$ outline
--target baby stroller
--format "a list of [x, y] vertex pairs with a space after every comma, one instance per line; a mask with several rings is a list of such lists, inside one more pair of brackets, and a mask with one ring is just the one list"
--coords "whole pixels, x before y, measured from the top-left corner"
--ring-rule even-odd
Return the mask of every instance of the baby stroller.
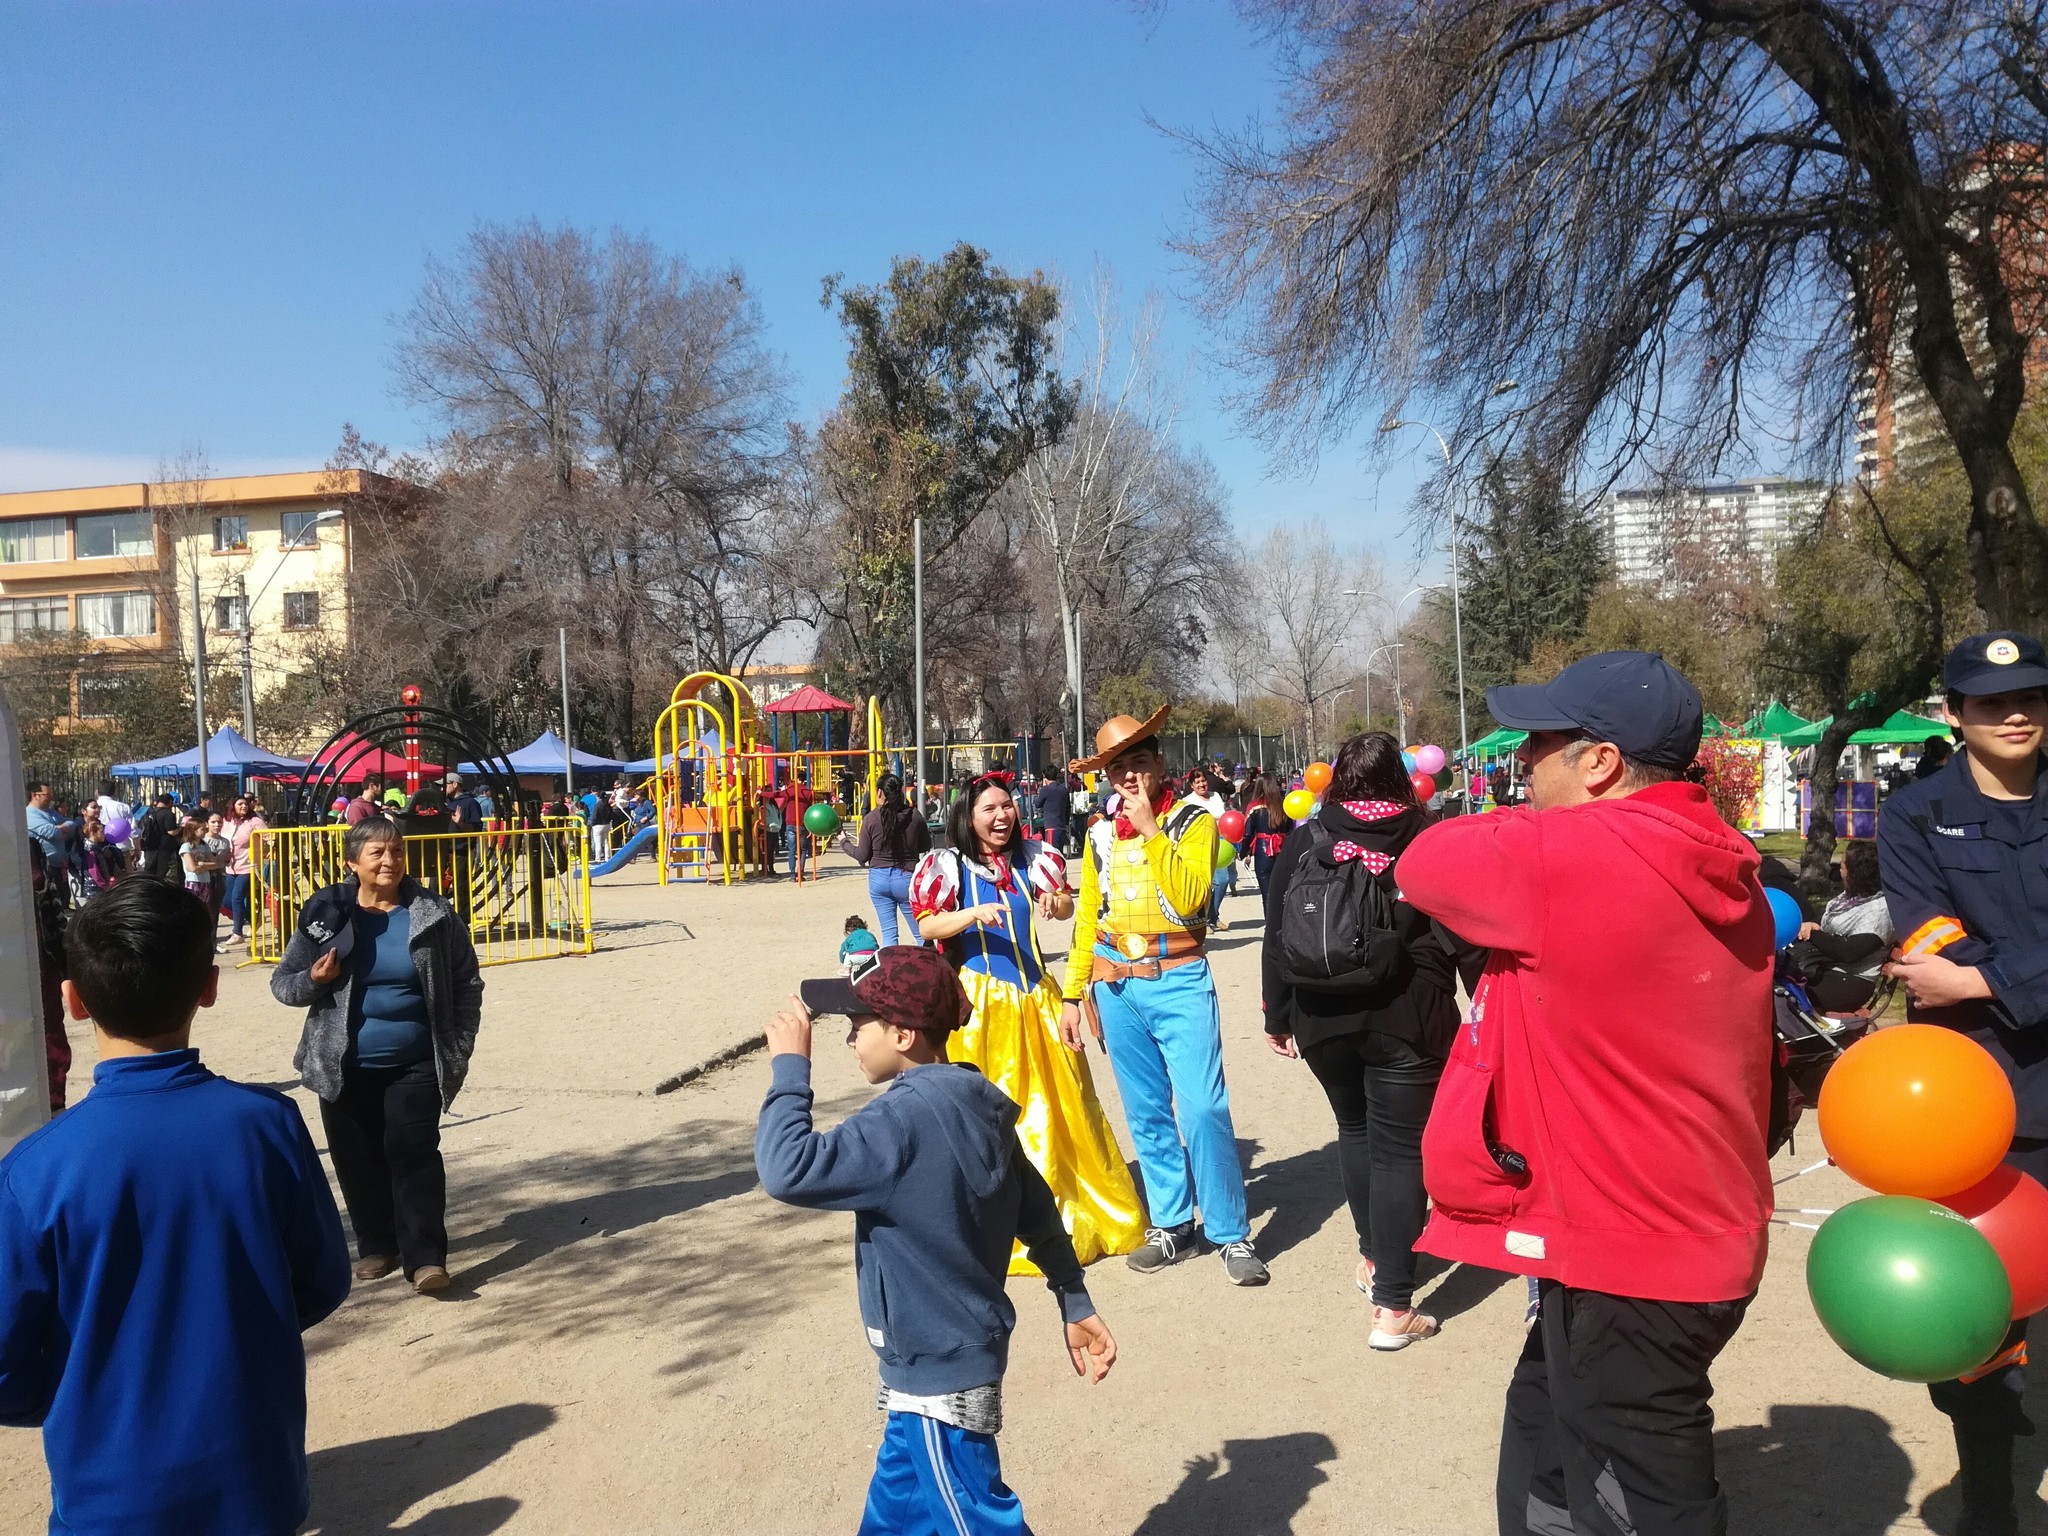
[[1840, 936], [1819, 933], [1785, 947], [1777, 956], [1773, 990], [1773, 1061], [1768, 1149], [1773, 1154], [1790, 1143], [1804, 1109], [1817, 1105], [1825, 1077], [1840, 1055], [1869, 1032], [1896, 983], [1869, 979], [1857, 974], [1888, 947], [1875, 934]]

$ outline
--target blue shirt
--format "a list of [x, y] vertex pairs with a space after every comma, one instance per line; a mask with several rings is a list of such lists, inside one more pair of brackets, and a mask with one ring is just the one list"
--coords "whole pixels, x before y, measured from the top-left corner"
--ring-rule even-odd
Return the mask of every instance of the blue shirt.
[[404, 1067], [429, 1058], [432, 1048], [429, 1017], [420, 978], [408, 946], [410, 922], [409, 905], [401, 905], [387, 912], [357, 906], [354, 917], [354, 948], [351, 956], [350, 1045], [346, 1065], [375, 1069]]
[[298, 1108], [277, 1092], [216, 1077], [188, 1049], [101, 1062], [89, 1097], [19, 1143], [0, 1165], [0, 1423], [41, 1427], [54, 1499], [49, 1531], [129, 1536], [284, 1536], [307, 1516], [305, 1361], [300, 1332], [335, 1310], [350, 1289], [349, 1259], [333, 1197]]
[[26, 808], [26, 823], [29, 834], [42, 848], [46, 859], [55, 861], [66, 856], [71, 838], [67, 823], [51, 810], [30, 804]]

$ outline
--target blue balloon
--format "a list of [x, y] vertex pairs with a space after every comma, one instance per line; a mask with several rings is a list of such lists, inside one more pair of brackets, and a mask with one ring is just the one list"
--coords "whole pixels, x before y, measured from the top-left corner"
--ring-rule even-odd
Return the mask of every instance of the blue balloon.
[[1411, 751], [1402, 750], [1401, 757], [1404, 770], [1413, 773], [1417, 767], [1417, 761], [1415, 756]]
[[1766, 888], [1765, 893], [1775, 921], [1775, 947], [1781, 949], [1796, 940], [1806, 918], [1797, 900], [1791, 893], [1778, 888]]

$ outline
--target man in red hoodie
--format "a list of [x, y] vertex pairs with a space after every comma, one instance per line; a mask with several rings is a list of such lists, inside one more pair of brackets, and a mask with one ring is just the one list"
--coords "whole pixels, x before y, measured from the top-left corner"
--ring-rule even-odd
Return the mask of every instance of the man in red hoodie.
[[1714, 1472], [1709, 1367], [1738, 1327], [1764, 1267], [1771, 1196], [1766, 1154], [1773, 926], [1750, 844], [1721, 820], [1702, 788], [1680, 780], [1697, 753], [1703, 713], [1698, 691], [1659, 656], [1623, 650], [1585, 658], [1547, 684], [1489, 689], [1488, 708], [1500, 723], [1523, 729], [1531, 808], [1446, 821], [1416, 837], [1400, 863], [1404, 899], [1493, 953], [1441, 1080], [1424, 1139], [1425, 1178], [1435, 1210], [1418, 1248], [1446, 1258], [1537, 1276], [1541, 1307], [1509, 1386], [1497, 1483], [1499, 1530], [1519, 1536], [1722, 1536], [1727, 1508]]

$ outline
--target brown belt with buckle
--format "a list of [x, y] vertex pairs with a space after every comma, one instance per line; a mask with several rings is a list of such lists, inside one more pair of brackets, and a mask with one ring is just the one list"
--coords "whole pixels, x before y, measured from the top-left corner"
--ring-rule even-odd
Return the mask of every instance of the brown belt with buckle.
[[[1112, 959], [1099, 953], [1093, 955], [1090, 982], [1120, 982], [1137, 979], [1154, 980], [1174, 968], [1205, 958], [1205, 928], [1164, 935], [1164, 953], [1151, 953], [1140, 958]], [[1158, 946], [1158, 939], [1146, 939], [1148, 947]]]

